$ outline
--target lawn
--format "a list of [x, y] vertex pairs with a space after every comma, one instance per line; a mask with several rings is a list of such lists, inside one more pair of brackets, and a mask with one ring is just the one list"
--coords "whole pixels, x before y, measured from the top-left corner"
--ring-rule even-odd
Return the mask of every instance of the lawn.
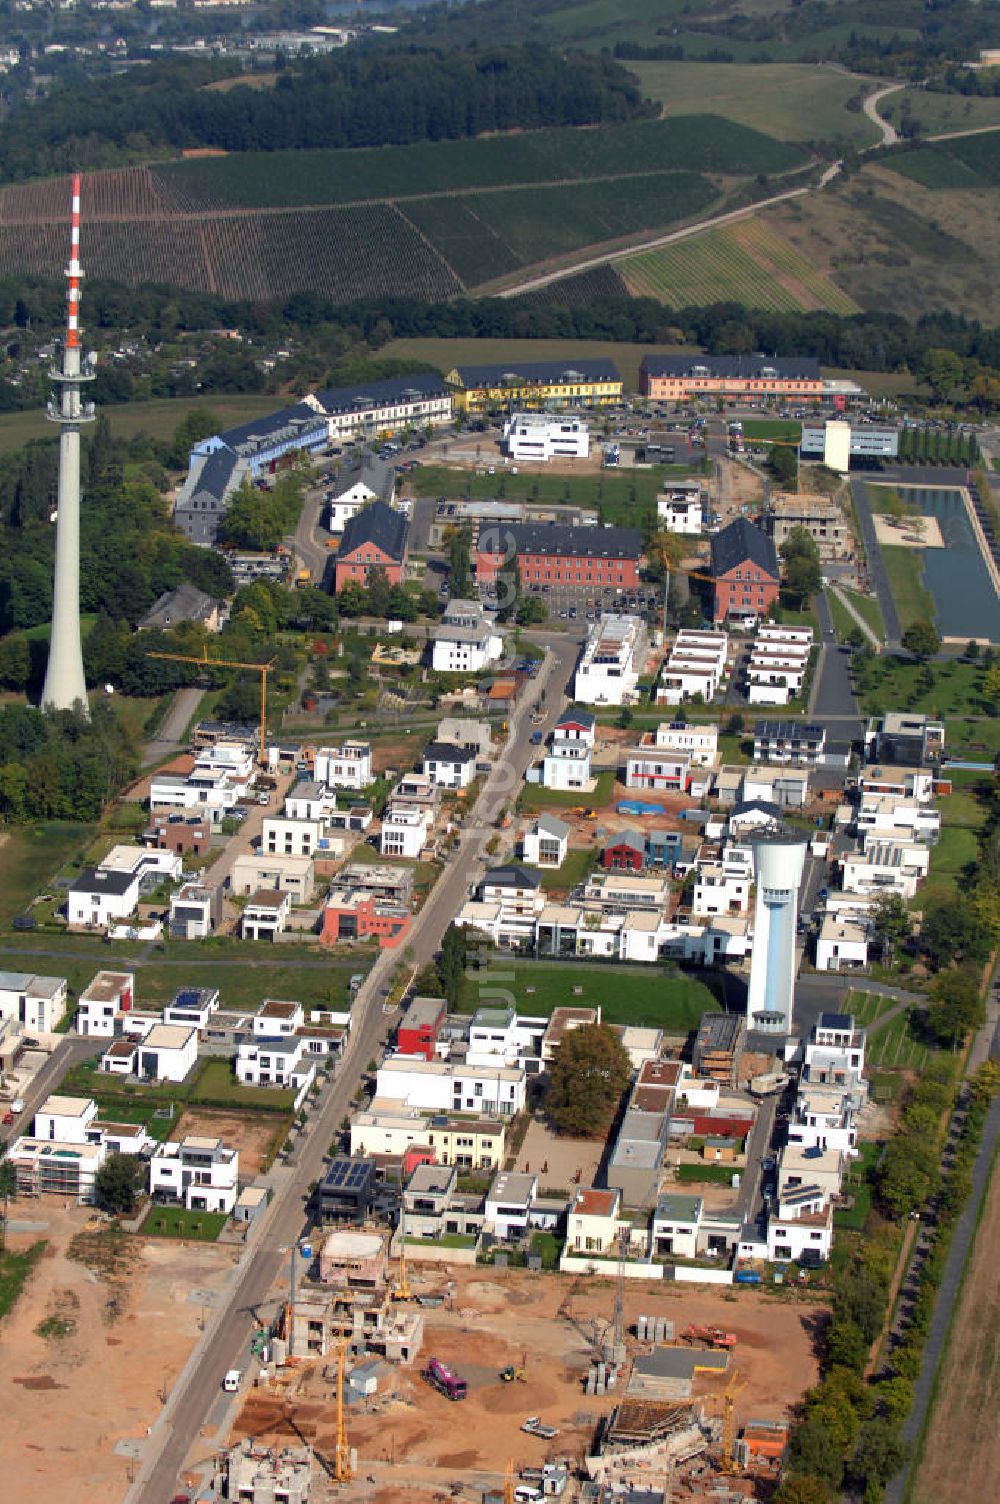
[[842, 1011], [853, 1015], [858, 1026], [871, 1032], [880, 1017], [896, 1005], [896, 1000], [889, 996], [872, 992], [851, 990], [848, 995]]
[[[101, 407], [102, 416], [108, 417], [114, 436], [128, 439], [143, 431], [158, 439], [170, 439], [183, 419], [192, 411], [206, 408], [219, 417], [221, 427], [227, 427], [275, 410], [280, 401], [274, 395], [224, 395], [214, 398], [152, 399], [148, 401]], [[19, 448], [32, 439], [52, 437], [52, 426], [42, 410], [0, 414], [0, 450]]]
[[638, 76], [645, 95], [662, 103], [667, 118], [703, 109], [708, 103], [715, 113], [787, 141], [824, 138], [845, 137], [861, 147], [879, 140], [877, 131], [864, 114], [846, 110], [847, 101], [866, 87], [861, 80], [824, 66], [766, 63], [747, 65], [684, 61], [680, 62], [629, 62], [629, 69]]
[[[885, 627], [878, 599], [844, 589], [843, 594], [880, 640], [885, 641]], [[827, 597], [831, 601], [835, 599], [832, 594]]]
[[597, 851], [593, 846], [576, 850], [568, 851], [566, 858], [559, 868], [529, 869], [539, 871], [541, 876], [541, 885], [544, 891], [559, 890], [569, 890], [584, 882], [597, 863]]
[[975, 866], [979, 847], [978, 835], [975, 829], [943, 825], [939, 840], [931, 852], [930, 871], [927, 881], [917, 894], [916, 905], [923, 910], [932, 897], [954, 896], [962, 884], [961, 880], [968, 869]]
[[519, 1012], [547, 1018], [556, 1006], [601, 1007], [603, 1022], [662, 1028], [669, 1033], [685, 1033], [696, 1027], [703, 1014], [720, 1006], [710, 986], [698, 976], [678, 972], [668, 973], [657, 967], [634, 967], [596, 963], [521, 961], [498, 954], [483, 977], [465, 977], [459, 997], [459, 1012], [471, 1013], [481, 1006], [496, 1006], [499, 994], [508, 992]]
[[882, 1029], [876, 1032], [874, 1039], [868, 1040], [867, 1059], [871, 1066], [886, 1069], [906, 1069], [920, 1071], [925, 1068], [932, 1052], [922, 1039], [919, 1017], [908, 1012], [899, 1015]]
[[742, 422], [745, 440], [758, 439], [762, 440], [791, 439], [800, 443], [802, 425], [798, 420], [776, 419], [747, 419]]
[[[856, 659], [854, 667], [856, 690], [863, 709], [867, 714], [882, 713], [889, 708], [904, 707], [909, 711], [930, 713], [948, 720], [948, 750], [952, 750], [952, 721], [960, 717], [979, 716], [983, 708], [980, 691], [984, 671], [979, 665], [955, 659], [922, 667], [911, 660], [887, 653], [877, 657]], [[996, 723], [977, 720], [974, 724], [976, 735]], [[976, 739], [966, 727], [970, 741]]]
[[140, 1235], [213, 1242], [217, 1240], [228, 1219], [227, 1214], [198, 1211], [188, 1211], [181, 1207], [153, 1205], [140, 1228]]
[[685, 1163], [677, 1166], [676, 1179], [683, 1184], [691, 1184], [704, 1182], [730, 1186], [734, 1174], [740, 1174], [740, 1167], [710, 1163]]
[[936, 804], [941, 816], [943, 826], [969, 829], [980, 831], [988, 818], [987, 802], [991, 786], [984, 780], [978, 780], [937, 799]]
[[95, 825], [64, 822], [50, 822], [42, 825], [10, 827], [3, 834], [2, 857], [0, 861], [0, 925], [8, 925], [13, 916], [22, 912], [28, 903], [44, 889], [54, 874], [82, 849], [95, 833]]
[[408, 476], [409, 489], [414, 495], [429, 497], [471, 497], [476, 500], [490, 499], [576, 505], [598, 511], [602, 521], [639, 526], [654, 519], [655, 499], [667, 476], [691, 475], [700, 471], [700, 461], [689, 464], [653, 467], [649, 469], [624, 471], [610, 470], [576, 476], [500, 473], [491, 475], [440, 465], [420, 466]]
[[858, 1159], [851, 1160], [844, 1183], [844, 1194], [853, 1198], [853, 1206], [839, 1208], [834, 1211], [834, 1227], [842, 1231], [863, 1232], [870, 1213], [872, 1202], [872, 1189], [871, 1178], [882, 1148], [880, 1143], [860, 1143]]
[[[97, 1059], [89, 1059], [69, 1068], [57, 1089], [64, 1094], [93, 1097], [103, 1109], [117, 1118], [130, 1108], [133, 1115], [125, 1116], [125, 1121], [150, 1121], [157, 1107], [177, 1108], [185, 1104], [253, 1109], [272, 1113], [289, 1113], [292, 1107], [293, 1092], [274, 1088], [244, 1086], [236, 1080], [228, 1059], [209, 1058], [201, 1060], [185, 1082], [136, 1083], [98, 1070]], [[149, 1119], [140, 1115], [149, 1112]]]
[[47, 1247], [46, 1240], [38, 1240], [21, 1253], [5, 1250], [0, 1254], [0, 1320], [12, 1310], [35, 1265], [43, 1255]]
[[973, 129], [993, 125], [1000, 125], [1000, 98], [967, 96], [950, 92], [941, 92], [913, 87], [902, 89], [883, 100], [879, 107], [879, 112], [898, 126], [904, 115], [904, 106], [909, 105], [910, 118], [920, 124], [924, 135]]
[[522, 788], [517, 803], [518, 810], [531, 811], [548, 809], [601, 808], [610, 802], [616, 774], [610, 769], [597, 775], [595, 788], [590, 794], [575, 790], [562, 790], [546, 788], [538, 784], [525, 784]]
[[375, 954], [367, 949], [346, 959], [323, 960], [315, 953], [292, 946], [286, 961], [271, 959], [284, 947], [267, 946], [271, 958], [262, 961], [250, 953], [241, 957], [242, 942], [233, 945], [230, 954], [224, 959], [198, 953], [198, 944], [193, 944], [186, 955], [155, 960], [137, 970], [137, 993], [141, 1006], [161, 1006], [170, 1000], [180, 986], [213, 986], [219, 989], [224, 1007], [255, 1009], [266, 998], [297, 1000], [306, 1008], [322, 1007], [340, 1010], [350, 1008], [349, 980], [353, 974], [368, 972]]

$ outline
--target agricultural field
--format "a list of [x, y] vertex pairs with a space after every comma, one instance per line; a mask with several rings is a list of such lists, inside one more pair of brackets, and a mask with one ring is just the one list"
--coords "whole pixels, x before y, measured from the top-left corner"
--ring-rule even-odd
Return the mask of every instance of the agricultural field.
[[[727, 185], [755, 175], [791, 172], [807, 165], [806, 153], [793, 145], [711, 115], [689, 115], [672, 120], [644, 120], [590, 129], [562, 128], [497, 137], [367, 150], [241, 154], [87, 174], [82, 185], [87, 264], [100, 276], [132, 286], [150, 283], [211, 291], [228, 298], [270, 299], [311, 288], [341, 302], [388, 294], [440, 300], [541, 260], [697, 216], [720, 198], [722, 188], [703, 174], [724, 175]], [[0, 189], [0, 273], [55, 277], [63, 269], [67, 183], [63, 178]]]
[[898, 1014], [885, 1024], [870, 1031], [866, 1058], [869, 1064], [880, 1069], [922, 1071], [931, 1057], [932, 1051], [923, 1040], [919, 1013], [911, 1011]]
[[[219, 417], [222, 427], [230, 426], [275, 410], [278, 398], [253, 394], [197, 398], [156, 399], [113, 406], [102, 406], [101, 415], [107, 418], [116, 437], [130, 438], [142, 432], [158, 439], [170, 439], [183, 419], [191, 412], [206, 408]], [[53, 426], [42, 410], [0, 414], [0, 451], [19, 448], [32, 439], [53, 438]]]
[[[1000, 133], [992, 132], [919, 146], [914, 150], [890, 158], [888, 164], [892, 170], [926, 188], [954, 190], [994, 187], [1000, 182]], [[1000, 109], [1000, 101], [995, 102]]]
[[913, 1504], [935, 1504], [944, 1497], [955, 1504], [971, 1504], [982, 1496], [983, 1480], [995, 1475], [1000, 1463], [1000, 1431], [995, 1422], [994, 1407], [983, 1399], [996, 1393], [1000, 1377], [1000, 1282], [996, 1277], [996, 1250], [1000, 1236], [1000, 1175], [994, 1167], [941, 1364], [935, 1382], [933, 1403], [919, 1454], [913, 1466], [909, 1496]]
[[852, 299], [783, 237], [759, 217], [690, 237], [680, 242], [623, 259], [615, 265], [632, 293], [654, 297], [673, 307], [732, 299], [752, 308], [773, 311], [824, 309], [845, 315], [858, 310]]
[[665, 119], [710, 107], [715, 114], [786, 141], [798, 142], [844, 136], [861, 148], [879, 140], [879, 133], [861, 110], [848, 111], [847, 101], [869, 91], [875, 84], [823, 65], [795, 64], [764, 64], [742, 65], [682, 61], [674, 62], [629, 62], [629, 70], [637, 75], [645, 95], [661, 103]]

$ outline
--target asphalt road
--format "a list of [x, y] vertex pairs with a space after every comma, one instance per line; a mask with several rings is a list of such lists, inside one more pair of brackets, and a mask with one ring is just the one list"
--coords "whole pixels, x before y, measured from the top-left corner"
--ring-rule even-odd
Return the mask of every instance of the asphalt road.
[[146, 744], [142, 760], [143, 768], [152, 767], [188, 745], [185, 736], [186, 729], [196, 712], [204, 693], [203, 689], [196, 686], [188, 686], [177, 691], [155, 738]]
[[[255, 1312], [264, 1302], [286, 1260], [288, 1250], [309, 1227], [304, 1207], [310, 1183], [322, 1177], [325, 1157], [372, 1057], [376, 1057], [393, 1022], [382, 1009], [398, 959], [393, 952], [382, 952], [364, 984], [352, 1009], [352, 1028], [345, 1056], [299, 1141], [292, 1166], [271, 1172], [272, 1200], [260, 1228], [173, 1389], [153, 1430], [137, 1476], [127, 1496], [127, 1504], [161, 1504], [173, 1495], [176, 1479], [218, 1395], [225, 1371], [245, 1363]], [[483, 848], [502, 805], [519, 791], [531, 753], [531, 709], [545, 691], [545, 730], [557, 720], [579, 645], [563, 635], [535, 634], [552, 652], [513, 716], [507, 746], [497, 760], [470, 815], [459, 846], [414, 923], [410, 941], [418, 967], [434, 956], [449, 923], [485, 864]]]
[[834, 740], [853, 739], [861, 734], [862, 722], [850, 675], [851, 654], [837, 644], [833, 631], [833, 623], [825, 593], [820, 593], [814, 598], [821, 631], [821, 649], [810, 706], [809, 719], [827, 724], [828, 736]]
[[28, 1130], [36, 1111], [55, 1089], [62, 1078], [69, 1069], [83, 1060], [101, 1054], [106, 1047], [106, 1040], [79, 1037], [74, 1034], [65, 1036], [42, 1066], [23, 1095], [24, 1109], [9, 1128], [0, 1129], [0, 1146]]

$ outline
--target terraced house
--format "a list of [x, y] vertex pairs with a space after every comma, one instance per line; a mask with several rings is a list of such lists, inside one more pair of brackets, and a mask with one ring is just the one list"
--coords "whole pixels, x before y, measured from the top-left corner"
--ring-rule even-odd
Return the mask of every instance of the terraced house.
[[623, 394], [622, 377], [611, 359], [576, 359], [572, 364], [564, 361], [522, 362], [515, 366], [508, 363], [457, 366], [446, 374], [444, 380], [452, 395], [455, 412], [477, 412], [494, 408], [556, 408], [568, 406], [599, 406], [620, 402]]

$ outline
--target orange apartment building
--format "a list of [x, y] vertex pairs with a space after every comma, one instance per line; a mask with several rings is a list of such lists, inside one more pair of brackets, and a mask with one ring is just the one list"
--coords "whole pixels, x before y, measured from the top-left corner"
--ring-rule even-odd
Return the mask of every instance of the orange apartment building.
[[718, 397], [734, 403], [770, 401], [812, 403], [823, 399], [825, 388], [818, 361], [810, 357], [771, 358], [759, 355], [724, 356], [696, 355], [652, 355], [644, 357], [640, 370], [640, 393], [655, 401], [683, 402], [695, 397]]

